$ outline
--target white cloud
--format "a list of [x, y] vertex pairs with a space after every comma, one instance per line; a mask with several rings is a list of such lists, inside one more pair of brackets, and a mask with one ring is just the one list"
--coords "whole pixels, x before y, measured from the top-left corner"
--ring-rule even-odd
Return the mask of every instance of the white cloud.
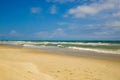
[[52, 5], [50, 9], [50, 13], [52, 14], [56, 14], [57, 12], [57, 6], [53, 5]]
[[75, 0], [45, 0], [48, 2], [56, 2], [61, 3], [72, 2], [77, 1]]
[[104, 38], [109, 39], [119, 39], [120, 38], [119, 33], [120, 35], [120, 21], [106, 21], [106, 22], [98, 24], [96, 24], [92, 25], [90, 30], [93, 30], [92, 34], [93, 32], [92, 36], [95, 36], [97, 38], [101, 38], [101, 39], [103, 38], [106, 39]]
[[116, 12], [118, 13], [113, 13], [114, 18], [115, 17], [119, 17], [120, 19], [120, 12]]
[[53, 34], [63, 35], [64, 34], [64, 30], [60, 28], [59, 28], [55, 30]]
[[18, 36], [18, 34], [16, 30], [12, 30], [9, 34], [11, 36]]
[[62, 37], [64, 37], [66, 34], [62, 28], [58, 28], [52, 31], [42, 31], [34, 33], [34, 37], [36, 38], [45, 39], [52, 39]]
[[36, 14], [40, 12], [40, 7], [34, 7], [30, 8], [31, 13]]
[[88, 14], [93, 15], [99, 12], [98, 11], [98, 10], [93, 7], [85, 6], [79, 6], [76, 8], [71, 9], [67, 12], [71, 15], [74, 15], [74, 17], [84, 17]]
[[22, 36], [22, 34], [20, 34], [15, 30], [11, 30], [10, 32], [6, 33], [1, 33], [0, 36], [9, 37], [7, 36], [11, 37], [15, 37]]
[[37, 32], [34, 34], [40, 37], [47, 36], [48, 36], [48, 32], [44, 31], [40, 31], [42, 32]]
[[101, 37], [102, 35], [102, 37], [105, 36], [110, 37], [112, 33], [113, 34], [115, 32], [111, 31], [108, 31], [104, 30], [106, 31], [100, 31], [94, 32], [94, 35]]
[[109, 26], [118, 26], [120, 29], [120, 21], [115, 21], [107, 24], [109, 24]]
[[49, 39], [50, 33], [46, 31], [40, 31], [38, 32], [37, 32], [33, 34], [35, 39]]
[[54, 30], [49, 37], [52, 38], [58, 38], [56, 37], [60, 38], [58, 37], [64, 37], [66, 34], [62, 28], [57, 28], [59, 29]]
[[115, 33], [118, 32], [120, 33], [120, 21], [119, 21], [115, 20], [117, 21], [106, 22], [104, 26], [107, 26], [105, 28]]
[[[85, 38], [83, 39], [88, 38], [95, 39], [93, 38], [100, 39], [116, 39], [120, 38], [119, 36], [120, 32], [120, 21], [116, 20], [117, 21], [107, 21], [99, 23], [84, 24], [80, 24], [79, 22], [71, 22], [64, 25], [67, 27], [65, 31], [66, 31], [65, 34], [66, 32], [66, 37], [70, 37], [69, 38], [71, 37], [69, 36], [74, 37], [77, 39], [78, 38], [82, 38], [80, 39]], [[87, 37], [82, 37], [85, 36]]]
[[119, 5], [120, 7], [120, 0], [108, 0], [104, 1], [91, 3], [90, 5], [78, 5], [77, 7], [69, 9], [67, 13], [67, 15], [71, 15], [77, 18], [89, 16], [87, 15], [93, 15], [91, 16], [98, 14], [102, 12], [105, 12], [111, 10], [116, 10], [120, 9]]
[[113, 28], [108, 27], [107, 29], [99, 29], [101, 30], [94, 31], [92, 36], [94, 36], [99, 39], [105, 38], [103, 39], [120, 39], [119, 33], [120, 35], [120, 30], [118, 31]]

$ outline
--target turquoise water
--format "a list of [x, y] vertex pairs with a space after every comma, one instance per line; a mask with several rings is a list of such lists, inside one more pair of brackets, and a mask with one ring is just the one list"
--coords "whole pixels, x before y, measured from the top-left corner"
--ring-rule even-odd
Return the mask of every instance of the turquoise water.
[[63, 40], [23, 40], [19, 41], [0, 41], [0, 43], [19, 46], [25, 47], [36, 48], [40, 48], [44, 47], [45, 48], [50, 47], [54, 47], [66, 49], [69, 48], [69, 49], [78, 50], [91, 51], [103, 53], [119, 54], [120, 54], [120, 41], [91, 41], [83, 40], [85, 41], [73, 40], [67, 40], [69, 41]]

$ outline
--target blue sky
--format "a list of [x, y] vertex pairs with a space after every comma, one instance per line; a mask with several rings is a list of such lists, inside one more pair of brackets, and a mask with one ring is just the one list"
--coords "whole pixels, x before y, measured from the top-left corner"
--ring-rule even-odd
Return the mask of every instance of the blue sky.
[[39, 40], [120, 40], [120, 0], [0, 0], [0, 40], [7, 40], [5, 39], [12, 40]]

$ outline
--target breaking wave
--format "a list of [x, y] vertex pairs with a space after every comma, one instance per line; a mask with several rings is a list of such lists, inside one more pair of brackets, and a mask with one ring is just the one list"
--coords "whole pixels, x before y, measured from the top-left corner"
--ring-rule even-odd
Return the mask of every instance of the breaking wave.
[[72, 42], [68, 41], [69, 42], [65, 41], [67, 42], [63, 41], [0, 41], [0, 43], [10, 45], [20, 46], [25, 47], [34, 48], [49, 47], [47, 46], [51, 47], [50, 46], [54, 47], [63, 48], [67, 48], [77, 50], [92, 51], [102, 53], [118, 54], [120, 54], [120, 42], [116, 43], [118, 42], [102, 42], [98, 41], [97, 43], [97, 41], [85, 42], [76, 41], [74, 42], [70, 41]]

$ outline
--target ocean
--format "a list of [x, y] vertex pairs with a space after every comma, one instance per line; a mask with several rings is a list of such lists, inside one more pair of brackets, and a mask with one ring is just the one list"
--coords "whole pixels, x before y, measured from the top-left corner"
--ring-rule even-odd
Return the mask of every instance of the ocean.
[[120, 54], [120, 41], [97, 41], [93, 40], [95, 41], [91, 41], [83, 40], [85, 41], [73, 40], [23, 40], [19, 41], [0, 41], [0, 43], [7, 45], [19, 46], [20, 47], [33, 48], [46, 50], [54, 52], [66, 52], [77, 51], [78, 54], [79, 52], [80, 51], [85, 51], [94, 52], [108, 54]]

